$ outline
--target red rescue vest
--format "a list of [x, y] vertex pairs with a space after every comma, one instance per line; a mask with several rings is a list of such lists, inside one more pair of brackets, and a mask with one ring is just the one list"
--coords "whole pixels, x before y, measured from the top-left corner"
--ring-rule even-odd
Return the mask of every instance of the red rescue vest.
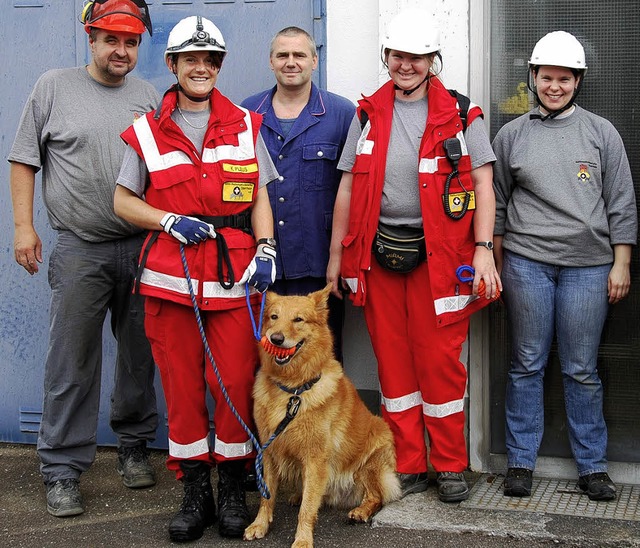
[[[166, 93], [158, 110], [151, 112], [139, 119], [122, 134], [122, 138], [133, 147], [145, 163], [149, 172], [150, 183], [145, 191], [145, 200], [154, 207], [182, 215], [207, 216], [220, 216], [233, 215], [250, 209], [257, 196], [259, 177], [255, 148], [261, 122], [261, 116], [235, 105], [214, 88], [211, 98], [211, 113], [201, 152], [194, 150], [194, 146], [170, 117], [176, 107], [177, 93], [174, 89]], [[140, 293], [192, 306], [179, 250], [179, 241], [161, 231], [148, 253], [140, 279]], [[185, 252], [198, 305], [205, 310], [227, 309], [245, 305], [244, 287], [237, 284], [226, 290], [220, 283], [218, 272], [218, 248], [215, 240], [209, 239], [197, 245], [185, 246]], [[255, 239], [247, 232], [233, 228], [221, 228], [217, 231], [225, 236], [236, 281], [240, 278], [255, 253]]]
[[[447, 138], [456, 137], [461, 141], [463, 154], [458, 165], [460, 179], [466, 190], [471, 191], [474, 187], [471, 177], [471, 159], [467, 152], [458, 103], [437, 78], [431, 78], [428, 89], [428, 116], [417, 159], [419, 166], [418, 183], [431, 286], [438, 326], [454, 323], [488, 304], [489, 300], [473, 297], [471, 285], [459, 281], [456, 276], [456, 268], [464, 264], [471, 264], [475, 250], [475, 241], [473, 227], [473, 210], [469, 210], [461, 220], [453, 220], [445, 214], [443, 203], [445, 181], [452, 169], [442, 144]], [[353, 177], [349, 218], [349, 230], [342, 243], [344, 247], [342, 259], [341, 275], [351, 287], [353, 304], [362, 305], [366, 302], [366, 272], [370, 267], [372, 256], [371, 250], [379, 219], [387, 153], [390, 138], [395, 90], [393, 82], [389, 81], [372, 95], [359, 101], [358, 113], [365, 111], [369, 120], [359, 140], [355, 163], [352, 169]], [[471, 103], [467, 116], [468, 124], [483, 113], [479, 107]], [[462, 192], [455, 176], [451, 183], [450, 193]]]

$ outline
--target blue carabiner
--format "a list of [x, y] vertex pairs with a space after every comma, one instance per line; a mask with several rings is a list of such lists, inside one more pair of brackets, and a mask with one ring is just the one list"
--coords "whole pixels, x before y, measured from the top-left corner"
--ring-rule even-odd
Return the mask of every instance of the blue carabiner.
[[475, 270], [472, 266], [468, 265], [460, 265], [456, 270], [456, 276], [460, 282], [473, 282], [475, 274]]

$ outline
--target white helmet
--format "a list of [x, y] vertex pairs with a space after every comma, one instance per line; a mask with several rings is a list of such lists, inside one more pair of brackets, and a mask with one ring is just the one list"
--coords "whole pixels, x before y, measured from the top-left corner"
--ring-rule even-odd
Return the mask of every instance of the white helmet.
[[585, 71], [587, 69], [584, 50], [581, 44], [572, 34], [562, 31], [555, 31], [549, 33], [544, 36], [536, 43], [529, 61], [529, 66], [556, 66]]
[[227, 52], [224, 39], [219, 29], [209, 20], [200, 16], [191, 16], [181, 20], [174, 26], [169, 35], [167, 45], [165, 52], [165, 60], [171, 53], [176, 53], [192, 51], [217, 51], [226, 54]]
[[435, 23], [434, 16], [426, 10], [415, 8], [410, 8], [402, 11], [391, 20], [387, 26], [383, 42], [383, 50], [391, 49], [419, 55], [432, 53], [440, 50], [440, 33]]

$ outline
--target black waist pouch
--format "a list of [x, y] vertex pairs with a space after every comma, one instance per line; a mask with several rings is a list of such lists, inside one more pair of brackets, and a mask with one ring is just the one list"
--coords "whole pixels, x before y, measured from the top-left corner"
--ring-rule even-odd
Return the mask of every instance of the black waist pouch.
[[378, 263], [387, 270], [399, 273], [407, 273], [415, 269], [420, 263], [426, 259], [426, 246], [423, 228], [415, 228], [403, 226], [392, 226], [379, 223], [373, 245], [373, 252]]

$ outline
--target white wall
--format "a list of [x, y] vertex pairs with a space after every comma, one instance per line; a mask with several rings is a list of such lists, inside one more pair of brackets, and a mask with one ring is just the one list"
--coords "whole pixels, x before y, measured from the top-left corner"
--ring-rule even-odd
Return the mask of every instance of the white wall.
[[370, 94], [388, 79], [380, 60], [381, 38], [388, 21], [405, 7], [419, 7], [432, 12], [441, 33], [441, 51], [444, 61], [442, 78], [446, 86], [468, 94], [469, 87], [469, 0], [348, 0], [327, 0], [327, 79], [328, 89], [355, 101], [363, 94]]

